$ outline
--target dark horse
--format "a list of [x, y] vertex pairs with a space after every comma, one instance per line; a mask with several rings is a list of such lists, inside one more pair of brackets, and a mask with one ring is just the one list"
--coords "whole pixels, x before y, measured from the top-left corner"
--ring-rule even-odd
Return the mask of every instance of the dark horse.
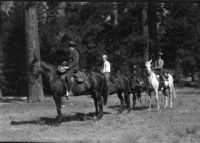
[[[120, 75], [116, 75], [115, 77], [111, 77], [111, 79], [114, 78], [116, 83], [115, 85], [114, 83], [110, 81], [109, 84], [109, 94], [111, 95], [116, 93], [117, 94], [121, 104], [121, 108], [120, 111], [121, 113], [124, 109], [124, 100], [125, 97], [125, 102], [127, 106], [128, 111], [130, 111], [129, 93], [130, 89], [129, 79], [127, 77]], [[124, 98], [123, 97], [122, 93], [124, 94]]]
[[[108, 87], [105, 76], [102, 74], [97, 72], [91, 71], [87, 71], [89, 72], [86, 72], [85, 82], [84, 82], [80, 84], [75, 84], [73, 89], [74, 93], [74, 96], [79, 96], [84, 95], [88, 92], [91, 93], [93, 99], [95, 104], [97, 120], [102, 118], [103, 116], [103, 102], [105, 106], [106, 105], [108, 98], [109, 93], [108, 92]], [[59, 74], [57, 72], [57, 67], [46, 62], [40, 61], [36, 58], [33, 62], [31, 68], [33, 71], [33, 75], [34, 79], [38, 78], [38, 76], [42, 73], [44, 74], [45, 78], [47, 81], [53, 94], [54, 102], [55, 100], [58, 115], [57, 119], [56, 124], [60, 124], [62, 121], [63, 115], [62, 117], [61, 107], [62, 97], [65, 93], [65, 86], [64, 82], [61, 81], [60, 78]]]
[[132, 94], [133, 109], [135, 109], [136, 105], [136, 101], [137, 99], [140, 103], [140, 106], [142, 106], [141, 94], [143, 90], [144, 92], [144, 84], [143, 80], [140, 80], [142, 79], [135, 76], [131, 76], [129, 79], [130, 85], [130, 94]]

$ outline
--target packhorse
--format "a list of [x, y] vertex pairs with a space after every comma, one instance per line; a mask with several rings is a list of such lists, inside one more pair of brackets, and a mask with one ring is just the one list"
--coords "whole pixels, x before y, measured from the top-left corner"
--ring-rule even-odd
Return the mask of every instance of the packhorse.
[[[161, 90], [161, 88], [159, 88], [160, 83], [160, 79], [156, 73], [151, 69], [151, 62], [152, 60], [148, 61], [146, 61], [144, 67], [145, 65], [145, 70], [143, 69], [144, 70], [143, 73], [144, 82], [146, 87], [149, 99], [148, 106], [149, 104], [148, 110], [152, 109], [151, 108], [151, 92], [154, 91], [155, 93], [157, 106], [157, 110], [161, 109], [160, 108], [159, 102], [158, 98], [159, 90]], [[168, 105], [168, 98], [167, 89], [169, 92], [169, 94], [170, 108], [172, 108], [172, 96], [173, 94], [176, 100], [176, 94], [174, 85], [173, 80], [173, 78], [171, 74], [167, 73], [167, 76], [165, 76], [165, 85], [166, 87], [162, 89], [162, 93], [164, 94], [165, 100], [165, 104], [164, 108], [166, 108]]]
[[129, 93], [132, 94], [133, 109], [135, 109], [136, 105], [136, 104], [137, 99], [140, 103], [140, 106], [142, 106], [141, 94], [144, 89], [143, 90], [144, 86], [144, 82], [140, 79], [135, 76], [131, 76], [130, 78], [129, 76], [130, 89]]
[[[108, 87], [107, 82], [105, 76], [101, 73], [96, 72], [92, 71], [87, 71], [89, 72], [86, 72], [85, 80], [84, 82], [75, 84], [73, 87], [74, 96], [79, 96], [84, 95], [89, 92], [91, 94], [94, 101], [96, 112], [96, 120], [102, 119], [103, 115], [103, 105], [106, 105], [108, 98], [109, 93], [108, 92]], [[61, 124], [63, 117], [61, 110], [62, 108], [61, 109], [62, 96], [64, 96], [66, 89], [65, 83], [61, 81], [60, 75], [58, 74], [57, 67], [53, 65], [43, 61], [41, 61], [35, 55], [35, 61], [34, 59], [31, 65], [32, 65], [33, 72], [32, 74], [35, 81], [42, 72], [45, 77], [45, 81], [46, 79], [48, 83], [51, 91], [52, 91], [54, 100], [55, 102], [58, 116], [55, 124]]]
[[[130, 111], [130, 103], [129, 94], [130, 88], [129, 79], [127, 77], [120, 75], [114, 75], [116, 76], [111, 76], [108, 82], [109, 88], [109, 93], [110, 95], [115, 94], [117, 94], [121, 104], [121, 107], [119, 112], [121, 113], [124, 109], [124, 101], [127, 106], [127, 110]], [[124, 98], [122, 94], [122, 92], [124, 94]], [[124, 99], [125, 97], [125, 101]]]

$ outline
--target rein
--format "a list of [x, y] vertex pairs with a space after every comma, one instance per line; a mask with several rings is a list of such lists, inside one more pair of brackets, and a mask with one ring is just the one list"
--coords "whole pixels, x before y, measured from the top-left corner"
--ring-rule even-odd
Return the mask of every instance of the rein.
[[[38, 72], [43, 72], [44, 74], [44, 71], [42, 67], [40, 66], [40, 62], [35, 63], [37, 64], [32, 64], [38, 68], [36, 69], [40, 71]], [[41, 80], [37, 79], [36, 82], [37, 82], [42, 86], [43, 86], [43, 88], [47, 89], [46, 88], [41, 84]], [[49, 76], [48, 74], [48, 77], [52, 75], [56, 70], [57, 72], [57, 68], [51, 72]], [[31, 73], [28, 75], [32, 75], [36, 76], [35, 73]], [[46, 77], [42, 80], [46, 80], [47, 78]], [[39, 75], [38, 74], [38, 76], [39, 76]]]

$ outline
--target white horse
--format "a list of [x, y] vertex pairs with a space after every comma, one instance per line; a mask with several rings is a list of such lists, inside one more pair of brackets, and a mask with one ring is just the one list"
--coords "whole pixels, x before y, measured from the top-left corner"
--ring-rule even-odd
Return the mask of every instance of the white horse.
[[[152, 60], [148, 61], [145, 64], [147, 74], [145, 75], [144, 80], [148, 95], [149, 95], [149, 100], [148, 104], [149, 106], [148, 110], [152, 109], [151, 108], [151, 92], [154, 91], [156, 96], [157, 108], [158, 111], [160, 108], [158, 97], [159, 91], [158, 93], [159, 87], [159, 81], [157, 77], [155, 76], [157, 76], [153, 70], [152, 72], [151, 66], [151, 62]], [[168, 81], [165, 81], [165, 87], [167, 88], [162, 89], [162, 93], [164, 94], [165, 100], [165, 104], [164, 108], [166, 108], [168, 105], [168, 96], [166, 91], [168, 88], [169, 92], [170, 108], [172, 108], [172, 93], [174, 96], [176, 100], [176, 94], [173, 82], [173, 78], [172, 75], [168, 74]]]

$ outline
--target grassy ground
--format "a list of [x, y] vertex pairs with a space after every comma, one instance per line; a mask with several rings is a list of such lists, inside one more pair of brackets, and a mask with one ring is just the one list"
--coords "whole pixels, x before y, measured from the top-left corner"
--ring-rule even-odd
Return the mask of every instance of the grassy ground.
[[[193, 88], [186, 88], [182, 89], [176, 89], [177, 93], [177, 101], [173, 100], [173, 109], [163, 109], [164, 103], [164, 98], [162, 94], [159, 95], [161, 110], [156, 111], [155, 96], [152, 96], [153, 109], [149, 112], [144, 108], [140, 108], [137, 102], [137, 110], [133, 110], [129, 113], [125, 112], [118, 114], [119, 107], [120, 103], [118, 97], [115, 95], [110, 96], [106, 107], [104, 107], [104, 116], [101, 121], [94, 122], [91, 118], [93, 115], [95, 110], [93, 100], [87, 96], [75, 97], [71, 97], [69, 101], [65, 101], [65, 107], [63, 107], [64, 122], [59, 126], [51, 126], [51, 124], [57, 115], [55, 104], [52, 98], [46, 98], [43, 102], [35, 104], [27, 104], [26, 99], [12, 98], [5, 98], [0, 101], [0, 141], [34, 141], [57, 142], [88, 143], [164, 143], [193, 143], [191, 142], [200, 143], [200, 90]], [[143, 107], [147, 102], [146, 93], [142, 93], [142, 97]], [[17, 125], [12, 125], [11, 122], [20, 123]]]

